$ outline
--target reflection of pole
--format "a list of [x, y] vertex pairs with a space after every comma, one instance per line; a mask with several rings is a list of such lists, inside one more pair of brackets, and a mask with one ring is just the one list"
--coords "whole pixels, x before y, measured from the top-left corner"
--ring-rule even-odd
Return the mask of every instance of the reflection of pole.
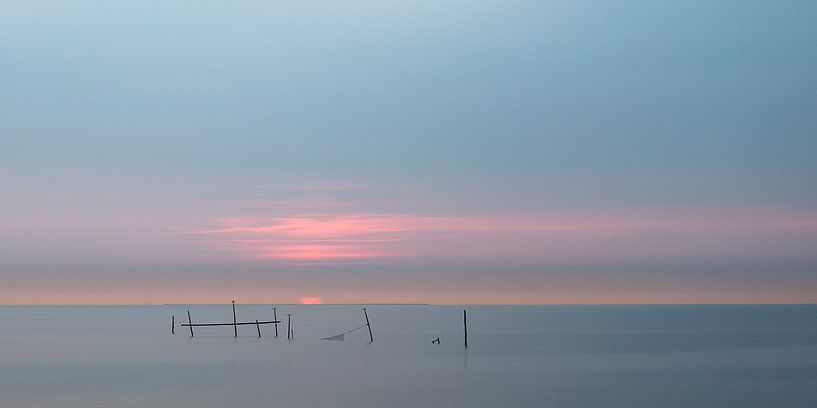
[[191, 337], [191, 338], [194, 337], [193, 328], [189, 310], [187, 311], [189, 326]]
[[232, 303], [232, 307], [234, 320], [234, 335], [237, 339], [237, 324], [235, 306], [235, 302], [233, 299]]
[[468, 346], [468, 338], [467, 321], [467, 317], [466, 310], [463, 310], [463, 314], [464, 332], [464, 344], [467, 349]]
[[370, 336], [370, 342], [373, 342], [373, 337], [371, 328], [367, 313], [366, 308], [363, 308], [364, 314], [366, 321], [366, 325], [367, 325]]
[[276, 307], [273, 307], [274, 317], [275, 324], [274, 322], [275, 330], [275, 337], [278, 337], [278, 325], [277, 312]]
[[288, 323], [287, 327], [288, 335], [288, 339], [290, 339], [292, 338], [291, 333], [291, 314], [287, 314], [288, 318]]
[[172, 334], [175, 334], [175, 315], [173, 315], [172, 318]]

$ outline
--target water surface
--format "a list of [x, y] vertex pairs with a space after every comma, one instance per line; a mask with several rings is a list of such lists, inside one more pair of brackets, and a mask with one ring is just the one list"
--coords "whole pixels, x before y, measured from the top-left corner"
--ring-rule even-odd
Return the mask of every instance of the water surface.
[[[368, 305], [375, 341], [370, 344], [365, 327], [346, 336], [345, 342], [319, 340], [364, 324], [360, 305], [278, 305], [279, 338], [271, 326], [263, 326], [260, 340], [254, 326], [239, 327], [239, 337], [234, 339], [232, 327], [197, 328], [192, 340], [186, 328], [176, 327], [176, 335], [171, 335], [171, 316], [185, 321], [188, 308], [195, 322], [232, 322], [230, 305], [172, 305], [164, 306], [0, 306], [0, 407], [158, 407], [181, 406], [212, 407], [601, 407], [718, 407], [817, 406], [817, 305], [678, 306], [469, 306], [469, 348], [463, 347], [462, 306]], [[239, 321], [272, 320], [271, 305], [237, 305]], [[291, 312], [294, 340], [286, 339], [286, 316]], [[441, 345], [430, 343], [439, 336]]]

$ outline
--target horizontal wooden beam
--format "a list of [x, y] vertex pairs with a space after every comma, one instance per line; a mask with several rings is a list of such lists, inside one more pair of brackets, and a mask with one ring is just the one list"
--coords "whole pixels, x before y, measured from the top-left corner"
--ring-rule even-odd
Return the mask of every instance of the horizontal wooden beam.
[[248, 322], [226, 323], [215, 323], [193, 324], [182, 324], [179, 326], [189, 327], [212, 326], [226, 326], [243, 325], [270, 324], [281, 323], [281, 321], [270, 321]]

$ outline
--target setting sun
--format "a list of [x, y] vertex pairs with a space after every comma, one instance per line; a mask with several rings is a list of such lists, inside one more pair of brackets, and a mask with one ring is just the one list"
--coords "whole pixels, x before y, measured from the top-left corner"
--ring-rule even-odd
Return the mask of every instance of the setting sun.
[[322, 299], [318, 297], [305, 297], [301, 298], [301, 304], [306, 304], [311, 305], [322, 304]]

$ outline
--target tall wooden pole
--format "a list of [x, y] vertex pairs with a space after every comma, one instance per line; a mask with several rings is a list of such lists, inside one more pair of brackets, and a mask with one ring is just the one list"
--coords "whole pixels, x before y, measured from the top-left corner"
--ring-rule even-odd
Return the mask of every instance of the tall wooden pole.
[[373, 337], [371, 328], [367, 313], [366, 308], [363, 308], [364, 314], [366, 321], [366, 325], [367, 325], [370, 336], [370, 342], [373, 342]]
[[275, 324], [274, 322], [275, 330], [275, 337], [278, 337], [278, 326], [277, 311], [275, 306], [273, 309], [274, 314], [274, 318]]
[[188, 317], [189, 326], [191, 337], [191, 338], [194, 337], [192, 322], [190, 315], [190, 311], [188, 309], [187, 313]]
[[258, 320], [256, 320], [256, 324], [258, 333], [258, 338], [261, 338], [260, 325]]
[[287, 327], [288, 335], [288, 339], [291, 339], [291, 314], [287, 314], [288, 318], [288, 323]]
[[237, 327], [236, 323], [237, 323], [235, 307], [235, 302], [233, 299], [232, 304], [232, 308], [234, 320], [234, 337], [238, 338], [237, 337]]
[[467, 321], [467, 317], [466, 310], [463, 310], [463, 314], [464, 332], [464, 344], [467, 349], [468, 346], [468, 338]]
[[173, 315], [172, 318], [172, 334], [175, 334], [175, 315]]

